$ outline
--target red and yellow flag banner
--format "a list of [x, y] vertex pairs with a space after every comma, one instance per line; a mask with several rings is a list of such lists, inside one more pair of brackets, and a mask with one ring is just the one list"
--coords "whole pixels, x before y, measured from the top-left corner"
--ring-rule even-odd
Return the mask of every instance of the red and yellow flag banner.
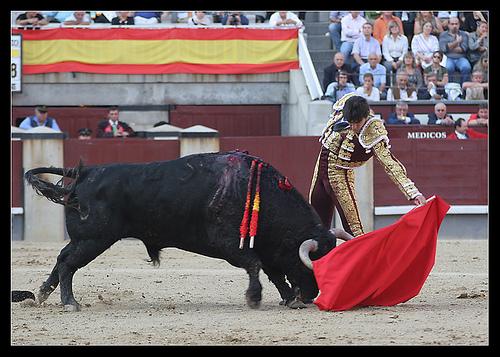
[[156, 74], [179, 73], [212, 74], [236, 74], [281, 72], [299, 68], [297, 49], [298, 37], [298, 29], [256, 28], [174, 28], [152, 29], [115, 28], [107, 29], [85, 28], [58, 28], [43, 30], [32, 30], [12, 29], [13, 34], [23, 34], [23, 74], [36, 74], [54, 72], [80, 72], [110, 74]]

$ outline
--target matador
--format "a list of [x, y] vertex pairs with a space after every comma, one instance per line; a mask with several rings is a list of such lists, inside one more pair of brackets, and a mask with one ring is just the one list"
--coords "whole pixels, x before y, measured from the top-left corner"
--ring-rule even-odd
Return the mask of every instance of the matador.
[[355, 194], [353, 169], [366, 163], [372, 156], [376, 157], [390, 178], [407, 198], [417, 205], [426, 204], [426, 199], [408, 177], [404, 165], [391, 153], [387, 131], [382, 120], [374, 116], [365, 98], [350, 92], [334, 103], [332, 112], [320, 139], [321, 148], [314, 171], [309, 196], [309, 201], [320, 217], [324, 226], [330, 229], [335, 207], [341, 219], [344, 230], [353, 236], [357, 236], [365, 233], [361, 222]]

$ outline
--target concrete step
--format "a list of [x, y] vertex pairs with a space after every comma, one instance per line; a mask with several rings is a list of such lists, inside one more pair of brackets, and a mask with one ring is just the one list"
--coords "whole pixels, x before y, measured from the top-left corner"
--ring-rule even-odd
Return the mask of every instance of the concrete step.
[[329, 24], [329, 15], [330, 11], [319, 11], [318, 14], [318, 20], [321, 22], [328, 22]]
[[332, 45], [330, 37], [322, 35], [308, 35], [307, 40], [307, 44], [309, 51], [320, 50], [325, 50], [332, 49]]
[[320, 61], [328, 61], [333, 62], [333, 58], [335, 53], [337, 52], [332, 49], [315, 50], [311, 50], [308, 46], [311, 59], [313, 62]]
[[306, 11], [306, 15], [305, 17], [304, 24], [312, 23], [320, 21], [319, 20], [319, 12], [315, 11]]
[[328, 27], [329, 23], [327, 22], [314, 22], [316, 23], [311, 23], [306, 25], [304, 32], [309, 34], [310, 35], [326, 35], [324, 34], [328, 32]]
[[315, 68], [317, 72], [319, 72], [323, 73], [324, 69], [329, 66], [334, 62], [331, 61], [315, 61], [317, 62], [313, 62]]

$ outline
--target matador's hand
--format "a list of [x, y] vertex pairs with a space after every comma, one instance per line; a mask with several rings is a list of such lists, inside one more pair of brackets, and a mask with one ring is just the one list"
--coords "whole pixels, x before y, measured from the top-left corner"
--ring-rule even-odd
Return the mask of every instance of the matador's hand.
[[422, 195], [420, 195], [416, 197], [413, 200], [414, 204], [418, 206], [423, 205], [427, 204], [426, 203], [426, 198]]

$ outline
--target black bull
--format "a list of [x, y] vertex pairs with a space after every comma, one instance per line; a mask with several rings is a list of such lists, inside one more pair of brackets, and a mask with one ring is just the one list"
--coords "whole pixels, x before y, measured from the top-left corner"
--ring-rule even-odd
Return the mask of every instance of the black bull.
[[[153, 263], [158, 265], [161, 248], [173, 247], [215, 258], [224, 259], [232, 265], [245, 269], [249, 276], [249, 286], [246, 292], [246, 303], [254, 309], [260, 305], [262, 287], [258, 277], [261, 268], [278, 290], [284, 303], [291, 308], [303, 307], [319, 293], [312, 271], [302, 264], [298, 249], [304, 241], [313, 242], [311, 258], [318, 259], [337, 245], [335, 235], [323, 226], [317, 214], [294, 187], [280, 185], [286, 179], [270, 165], [263, 166], [260, 182], [260, 207], [257, 233], [254, 248], [250, 248], [246, 239], [243, 249], [239, 249], [240, 227], [245, 207], [251, 162], [257, 158], [237, 151], [224, 153], [197, 154], [170, 161], [141, 164], [114, 164], [68, 168], [36, 168], [26, 172], [25, 177], [38, 193], [57, 203], [65, 205], [66, 225], [70, 240], [57, 257], [57, 261], [48, 279], [41, 285], [37, 297], [38, 302], [44, 302], [60, 283], [61, 301], [67, 310], [79, 310], [80, 306], [73, 296], [72, 283], [74, 272], [89, 263], [121, 238], [137, 238], [143, 242]], [[38, 177], [42, 173], [64, 176], [56, 185]]]

